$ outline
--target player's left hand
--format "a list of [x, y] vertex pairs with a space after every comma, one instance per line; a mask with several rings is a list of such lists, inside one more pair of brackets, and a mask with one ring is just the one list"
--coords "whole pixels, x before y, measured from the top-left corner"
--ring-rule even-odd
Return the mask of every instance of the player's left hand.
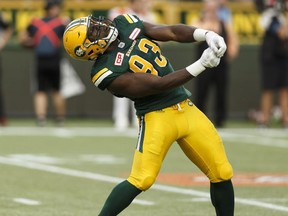
[[217, 57], [222, 57], [226, 51], [227, 47], [225, 42], [223, 38], [219, 35], [212, 31], [208, 31], [205, 36], [206, 40], [206, 41], [209, 46], [213, 51]]
[[200, 60], [201, 64], [206, 68], [210, 68], [217, 67], [219, 65], [220, 61], [220, 57], [217, 57], [215, 53], [211, 48], [208, 48], [205, 50], [204, 51], [199, 60]]

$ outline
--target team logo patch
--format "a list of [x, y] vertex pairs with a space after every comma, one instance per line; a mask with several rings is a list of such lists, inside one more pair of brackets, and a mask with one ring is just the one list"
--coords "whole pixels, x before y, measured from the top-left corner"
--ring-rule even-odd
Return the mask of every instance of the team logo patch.
[[85, 51], [79, 46], [77, 46], [74, 50], [75, 55], [79, 57], [83, 57], [85, 55]]
[[119, 66], [121, 66], [124, 58], [124, 54], [120, 52], [118, 52], [116, 56], [116, 58], [114, 64], [114, 65]]

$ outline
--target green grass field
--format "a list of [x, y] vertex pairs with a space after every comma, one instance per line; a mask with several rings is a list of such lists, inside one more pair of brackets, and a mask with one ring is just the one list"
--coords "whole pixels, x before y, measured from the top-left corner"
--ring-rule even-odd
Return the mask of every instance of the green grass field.
[[[6, 127], [0, 129], [0, 216], [96, 216], [112, 188], [120, 181], [126, 178], [129, 174], [134, 150], [137, 138], [137, 130], [131, 129], [124, 132], [118, 132], [113, 129], [111, 122], [69, 120], [65, 127], [60, 128], [54, 127], [52, 123], [43, 128], [36, 128], [32, 120], [14, 120]], [[235, 187], [236, 203], [235, 216], [281, 216], [288, 215], [288, 130], [278, 128], [263, 130], [258, 129], [249, 124], [230, 123], [227, 128], [218, 130], [224, 141], [228, 156], [234, 168], [235, 176], [233, 180]], [[183, 216], [187, 215], [204, 216], [211, 216], [215, 215], [209, 199], [209, 188], [207, 180], [197, 168], [187, 160], [179, 147], [175, 143], [168, 154], [156, 183], [151, 189], [141, 194], [121, 215], [130, 216], [138, 215], [143, 216]]]

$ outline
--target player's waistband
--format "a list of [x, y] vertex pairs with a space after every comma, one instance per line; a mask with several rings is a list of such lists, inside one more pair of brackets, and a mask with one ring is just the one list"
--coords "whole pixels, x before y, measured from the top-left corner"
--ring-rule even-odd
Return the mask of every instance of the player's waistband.
[[186, 99], [182, 101], [169, 107], [166, 108], [170, 109], [168, 108], [172, 109], [171, 108], [175, 110], [181, 111], [184, 106], [188, 104], [188, 105], [192, 106], [193, 104], [191, 100], [190, 99]]
[[[186, 99], [176, 104], [169, 106], [165, 108], [153, 111], [150, 112], [162, 112], [166, 110], [177, 110], [181, 112], [182, 111], [184, 111], [181, 109], [188, 105], [189, 106], [193, 106], [193, 104], [191, 100], [190, 99]], [[147, 112], [146, 114], [148, 114]]]

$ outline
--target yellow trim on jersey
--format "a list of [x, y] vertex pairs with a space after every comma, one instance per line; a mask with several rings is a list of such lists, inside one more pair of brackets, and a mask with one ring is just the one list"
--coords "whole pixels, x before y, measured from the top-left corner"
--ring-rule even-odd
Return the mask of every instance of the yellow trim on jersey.
[[137, 23], [139, 21], [135, 16], [128, 14], [123, 14], [123, 15], [130, 24], [135, 23]]
[[128, 14], [123, 14], [123, 15], [127, 20], [129, 23], [135, 23], [133, 21]]
[[104, 68], [101, 70], [93, 76], [92, 81], [94, 84], [96, 82], [101, 75], [108, 71], [108, 68]]

